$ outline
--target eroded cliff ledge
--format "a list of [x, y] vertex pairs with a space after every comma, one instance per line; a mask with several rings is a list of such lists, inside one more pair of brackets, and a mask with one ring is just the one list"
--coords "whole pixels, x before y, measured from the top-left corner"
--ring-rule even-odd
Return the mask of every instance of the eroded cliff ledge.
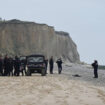
[[67, 60], [71, 62], [79, 62], [80, 60], [79, 55], [77, 51], [77, 47], [76, 45], [71, 38], [68, 33], [64, 32], [60, 31], [62, 32], [55, 31], [54, 28], [45, 24], [40, 24], [32, 22], [28, 22], [17, 20], [13, 19], [15, 20], [6, 21], [4, 22], [0, 22], [0, 53], [6, 54], [7, 53], [11, 55], [21, 55], [38, 54], [44, 54], [48, 58], [52, 56], [55, 58], [63, 57], [64, 60]]

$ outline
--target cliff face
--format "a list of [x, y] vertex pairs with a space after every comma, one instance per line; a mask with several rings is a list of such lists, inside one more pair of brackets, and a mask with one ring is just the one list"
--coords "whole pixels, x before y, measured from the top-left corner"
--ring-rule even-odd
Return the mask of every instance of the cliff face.
[[80, 61], [78, 51], [77, 53], [77, 48], [75, 44], [70, 37], [68, 33], [62, 32], [56, 32], [53, 27], [49, 26], [45, 24], [39, 24], [31, 22], [24, 22], [16, 20], [11, 20], [13, 21], [1, 22], [0, 23], [0, 53], [4, 53], [5, 54], [7, 53], [11, 55], [21, 55], [38, 54], [43, 54], [48, 58], [52, 56], [54, 56], [54, 58], [62, 57], [65, 59], [63, 60], [68, 60], [72, 62], [76, 62]]
[[80, 57], [79, 59], [79, 55], [77, 51], [77, 46], [76, 45], [71, 38], [68, 33], [64, 32], [56, 32], [57, 42], [56, 47], [57, 45], [57, 57], [59, 53], [61, 57], [62, 56], [66, 61], [66, 59], [70, 61], [71, 62], [75, 62], [79, 61]]

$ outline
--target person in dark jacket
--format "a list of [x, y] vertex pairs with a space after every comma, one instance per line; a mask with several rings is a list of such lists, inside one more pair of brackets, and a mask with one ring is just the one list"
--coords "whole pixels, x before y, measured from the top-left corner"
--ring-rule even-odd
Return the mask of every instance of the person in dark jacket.
[[10, 56], [9, 61], [9, 76], [13, 76], [14, 75], [13, 70], [14, 63], [12, 58]]
[[0, 76], [3, 76], [3, 60], [1, 54], [0, 57]]
[[92, 62], [92, 66], [94, 69], [94, 78], [98, 78], [98, 63], [96, 59], [93, 64]]
[[4, 76], [8, 76], [9, 74], [9, 59], [7, 55], [6, 55], [4, 59]]
[[14, 76], [19, 76], [20, 66], [20, 61], [18, 57], [16, 56], [15, 55], [14, 66], [14, 70], [15, 68], [14, 72]]
[[62, 70], [62, 62], [61, 58], [56, 61], [58, 68], [58, 73], [61, 74]]
[[45, 59], [45, 63], [46, 69], [46, 73], [47, 75], [47, 71], [48, 63], [48, 59]]
[[53, 56], [52, 56], [49, 61], [50, 70], [50, 74], [53, 74], [53, 69], [54, 63]]

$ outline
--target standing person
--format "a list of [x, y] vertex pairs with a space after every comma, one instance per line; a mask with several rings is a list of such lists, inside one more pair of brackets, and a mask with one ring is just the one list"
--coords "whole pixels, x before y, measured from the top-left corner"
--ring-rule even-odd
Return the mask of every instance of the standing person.
[[14, 63], [12, 58], [10, 56], [9, 61], [9, 76], [13, 76], [13, 67]]
[[0, 76], [3, 76], [3, 60], [1, 54], [0, 57]]
[[19, 76], [20, 66], [20, 61], [18, 57], [16, 56], [15, 55], [14, 66], [14, 70], [15, 68], [14, 74], [15, 76]]
[[58, 68], [58, 73], [61, 74], [62, 68], [62, 59], [61, 58], [56, 61]]
[[53, 74], [53, 69], [54, 63], [53, 56], [52, 56], [49, 61], [50, 70], [50, 74]]
[[20, 71], [22, 74], [22, 76], [26, 75], [26, 59], [22, 59], [24, 60], [20, 60]]
[[45, 59], [45, 63], [46, 69], [46, 73], [47, 75], [47, 71], [48, 63], [48, 59]]
[[4, 59], [4, 76], [10, 75], [9, 74], [9, 59], [7, 55], [6, 55]]
[[98, 63], [96, 59], [93, 64], [92, 62], [92, 66], [94, 69], [94, 78], [98, 78]]

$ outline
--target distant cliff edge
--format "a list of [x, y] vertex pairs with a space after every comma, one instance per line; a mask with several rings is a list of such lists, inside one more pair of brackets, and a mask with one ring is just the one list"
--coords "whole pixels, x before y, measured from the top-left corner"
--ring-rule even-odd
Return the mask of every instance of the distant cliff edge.
[[79, 55], [77, 51], [77, 47], [76, 45], [71, 38], [67, 32], [57, 31], [54, 30], [54, 28], [45, 24], [40, 24], [32, 22], [20, 21], [21, 20], [12, 19], [14, 20], [6, 21], [1, 21], [0, 24], [0, 53], [6, 54], [7, 53], [11, 55], [21, 55], [38, 54], [43, 54], [48, 58], [50, 58], [52, 55], [55, 59], [61, 57], [65, 60], [72, 62], [80, 62], [80, 60]]

